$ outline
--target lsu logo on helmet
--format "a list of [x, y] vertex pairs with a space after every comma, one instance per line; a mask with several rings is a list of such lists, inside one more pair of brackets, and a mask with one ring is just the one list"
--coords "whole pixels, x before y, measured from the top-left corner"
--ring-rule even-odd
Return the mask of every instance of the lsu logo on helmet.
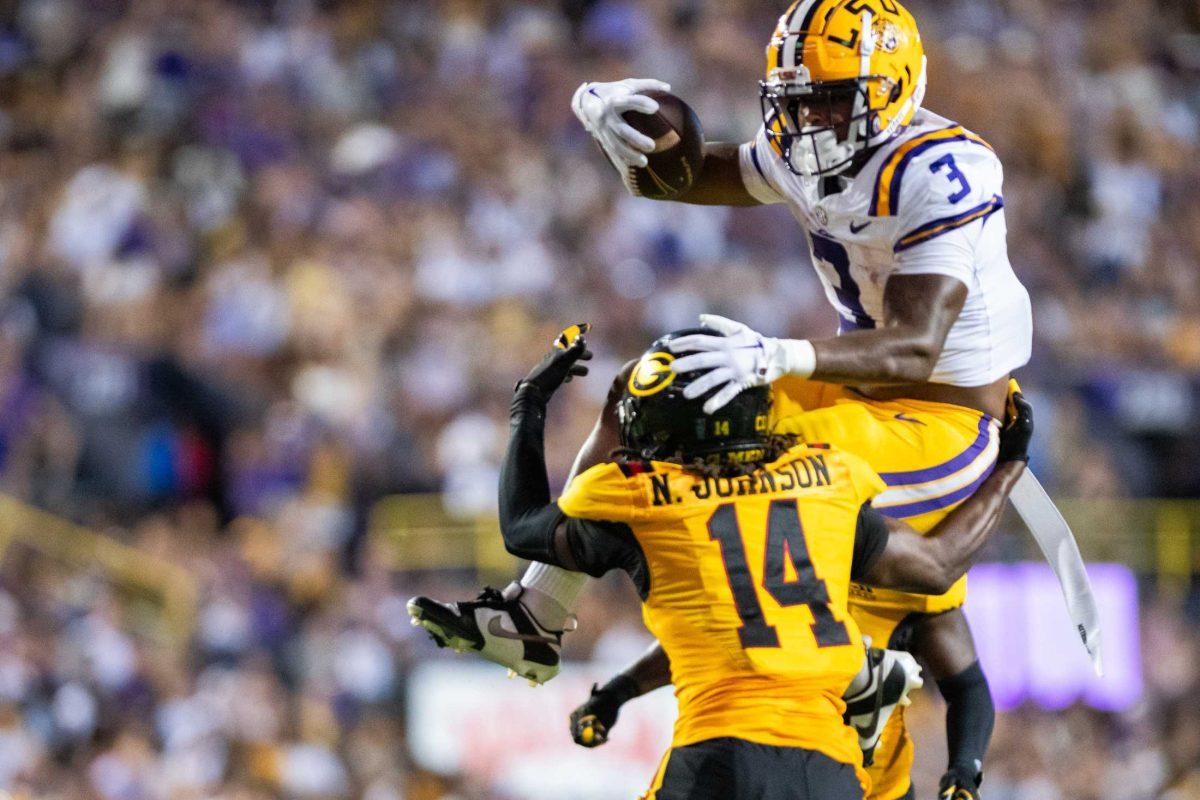
[[924, 96], [926, 61], [917, 25], [911, 14], [896, 0], [796, 0], [780, 19], [767, 48], [766, 77], [760, 84], [765, 128], [770, 142], [794, 173], [806, 176], [838, 174], [851, 166], [858, 155], [896, 135], [910, 123]]

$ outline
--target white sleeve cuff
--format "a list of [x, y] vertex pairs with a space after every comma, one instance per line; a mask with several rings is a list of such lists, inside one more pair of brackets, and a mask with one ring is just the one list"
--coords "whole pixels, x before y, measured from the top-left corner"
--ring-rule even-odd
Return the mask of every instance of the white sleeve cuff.
[[784, 374], [807, 378], [812, 375], [816, 368], [815, 349], [810, 340], [779, 339], [781, 362]]
[[762, 169], [760, 158], [756, 151], [756, 140], [742, 144], [739, 148], [739, 166], [744, 185], [748, 193], [762, 204], [776, 204], [784, 202], [784, 198], [769, 184]]

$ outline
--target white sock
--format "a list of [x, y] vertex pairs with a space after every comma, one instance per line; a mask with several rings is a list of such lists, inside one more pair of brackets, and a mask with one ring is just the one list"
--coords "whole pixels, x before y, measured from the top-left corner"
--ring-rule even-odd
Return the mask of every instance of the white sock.
[[558, 631], [564, 628], [568, 619], [573, 613], [578, 599], [589, 579], [588, 575], [537, 562], [533, 562], [518, 583], [526, 590], [522, 599], [539, 624], [548, 629]]

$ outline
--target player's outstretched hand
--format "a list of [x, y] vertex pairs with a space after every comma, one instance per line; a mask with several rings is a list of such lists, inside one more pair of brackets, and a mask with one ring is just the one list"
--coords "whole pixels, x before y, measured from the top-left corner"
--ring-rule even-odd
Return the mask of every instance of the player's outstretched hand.
[[979, 800], [979, 794], [978, 789], [980, 776], [977, 771], [964, 768], [953, 768], [943, 775], [939, 784], [938, 800]]
[[589, 323], [580, 323], [566, 328], [556, 337], [551, 350], [543, 359], [517, 386], [528, 385], [533, 387], [547, 400], [564, 383], [568, 382], [574, 377], [588, 375], [588, 367], [578, 362], [590, 360], [593, 354], [587, 349], [585, 334], [590, 328]]
[[1013, 381], [1011, 386], [1007, 404], [1006, 420], [1000, 436], [998, 462], [1021, 461], [1028, 462], [1029, 458], [1028, 450], [1034, 430], [1034, 424], [1032, 407]]
[[677, 373], [705, 371], [683, 389], [684, 396], [692, 400], [720, 386], [718, 391], [704, 403], [703, 412], [712, 414], [728, 403], [744, 389], [768, 384], [786, 372], [779, 340], [763, 336], [742, 323], [717, 315], [701, 314], [700, 321], [702, 326], [713, 330], [720, 335], [692, 334], [673, 339], [669, 345], [673, 353], [688, 353], [672, 362], [671, 369]]
[[625, 676], [618, 676], [603, 687], [593, 685], [589, 699], [570, 714], [570, 729], [573, 740], [579, 745], [589, 748], [597, 747], [607, 742], [609, 733], [617, 720], [620, 708], [627, 700], [636, 695], [636, 687], [631, 679]]
[[627, 79], [615, 82], [584, 83], [576, 90], [571, 103], [572, 110], [621, 173], [632, 167], [643, 168], [649, 164], [646, 155], [655, 149], [654, 140], [635, 129], [623, 119], [622, 114], [628, 110], [652, 115], [660, 109], [657, 101], [640, 93], [652, 90], [670, 92], [669, 84], [653, 79]]

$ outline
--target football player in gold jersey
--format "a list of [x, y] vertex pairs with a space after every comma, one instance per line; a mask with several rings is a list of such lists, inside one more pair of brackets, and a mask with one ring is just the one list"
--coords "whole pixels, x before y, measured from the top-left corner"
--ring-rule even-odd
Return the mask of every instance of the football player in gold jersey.
[[765, 386], [747, 390], [714, 414], [703, 413], [703, 400], [683, 397], [689, 377], [669, 371], [671, 335], [655, 342], [625, 386], [619, 406], [621, 452], [581, 473], [556, 503], [551, 500], [542, 451], [547, 400], [587, 356], [582, 335], [565, 349], [556, 349], [517, 387], [511, 410], [511, 432], [501, 478], [500, 519], [506, 546], [514, 555], [598, 576], [616, 567], [628, 572], [643, 600], [645, 621], [666, 652], [680, 708], [674, 739], [646, 797], [654, 799], [846, 800], [863, 797], [869, 786], [854, 731], [843, 724], [843, 692], [863, 663], [859, 632], [847, 608], [851, 580], [916, 592], [941, 593], [961, 576], [998, 521], [1009, 491], [1022, 471], [1033, 424], [1026, 404], [1003, 434], [997, 466], [979, 489], [926, 535], [871, 508], [870, 502], [886, 485], [862, 458], [824, 444], [769, 432], [770, 392]]

